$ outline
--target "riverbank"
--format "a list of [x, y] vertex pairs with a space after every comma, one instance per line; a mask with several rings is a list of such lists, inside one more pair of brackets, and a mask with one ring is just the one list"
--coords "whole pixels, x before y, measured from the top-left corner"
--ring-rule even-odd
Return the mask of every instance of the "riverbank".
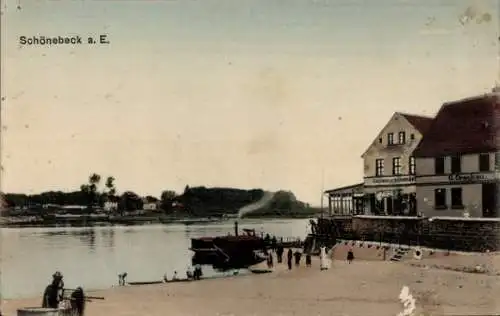
[[[87, 294], [106, 297], [104, 301], [94, 301], [88, 304], [87, 314], [94, 316], [114, 315], [118, 316], [135, 315], [162, 316], [166, 314], [207, 316], [222, 315], [255, 315], [264, 316], [287, 315], [396, 315], [404, 309], [398, 298], [402, 287], [406, 285], [416, 300], [417, 311], [427, 313], [418, 315], [479, 314], [492, 314], [500, 310], [494, 299], [500, 296], [500, 277], [483, 274], [462, 273], [435, 268], [414, 267], [409, 263], [398, 263], [356, 260], [352, 265], [342, 260], [335, 260], [329, 270], [320, 272], [318, 259], [313, 258], [313, 265], [310, 269], [303, 266], [288, 271], [283, 264], [276, 266], [274, 273], [258, 275], [243, 276], [186, 283], [117, 287]], [[29, 306], [36, 306], [40, 304], [40, 297], [35, 299], [3, 301], [2, 312], [7, 316], [14, 316], [17, 308]]]
[[62, 226], [69, 227], [83, 227], [106, 226], [123, 225], [130, 226], [160, 224], [183, 224], [187, 225], [216, 223], [225, 222], [232, 222], [236, 220], [271, 220], [302, 219], [313, 218], [313, 216], [297, 216], [293, 215], [287, 216], [246, 216], [240, 219], [236, 217], [226, 218], [222, 217], [178, 217], [150, 216], [92, 216], [92, 214], [84, 216], [64, 216], [45, 218], [35, 216], [17, 217], [0, 217], [0, 228], [16, 228], [39, 227], [58, 227]]

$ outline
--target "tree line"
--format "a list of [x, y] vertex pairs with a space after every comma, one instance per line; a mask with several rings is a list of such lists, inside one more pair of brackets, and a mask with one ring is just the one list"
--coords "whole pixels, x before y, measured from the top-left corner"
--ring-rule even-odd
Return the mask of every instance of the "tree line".
[[[44, 205], [50, 204], [57, 205], [75, 205], [84, 206], [87, 211], [92, 212], [96, 209], [103, 208], [105, 204], [111, 202], [116, 206], [116, 211], [120, 213], [127, 211], [143, 210], [145, 203], [156, 203], [164, 213], [179, 213], [192, 216], [206, 216], [228, 214], [237, 214], [242, 207], [257, 202], [263, 198], [266, 192], [261, 189], [254, 189], [248, 190], [232, 188], [207, 188], [203, 186], [195, 187], [186, 186], [180, 195], [172, 190], [164, 190], [158, 198], [150, 195], [143, 197], [132, 191], [124, 191], [118, 194], [114, 176], [102, 177], [98, 174], [94, 173], [89, 176], [87, 182], [81, 185], [79, 190], [69, 192], [55, 191], [49, 191], [31, 195], [11, 193], [3, 194], [3, 200], [7, 207], [14, 208], [18, 207], [23, 208], [39, 209]], [[292, 192], [286, 191], [277, 191], [267, 205], [263, 206], [256, 214], [271, 215], [283, 215], [289, 213], [299, 213], [310, 207], [306, 204], [298, 201]]]
[[[143, 197], [132, 191], [125, 191], [118, 195], [114, 177], [109, 176], [104, 179], [99, 174], [93, 173], [89, 177], [87, 182], [81, 185], [79, 190], [69, 192], [57, 191], [48, 191], [37, 194], [7, 193], [2, 196], [5, 207], [10, 208], [28, 208], [35, 209], [40, 208], [44, 205], [58, 205], [65, 206], [72, 205], [85, 206], [87, 210], [91, 211], [97, 208], [103, 208], [107, 202], [113, 203], [116, 207], [116, 211], [131, 211], [143, 209], [145, 203], [158, 203], [159, 199], [150, 195]], [[174, 191], [165, 191], [161, 196], [171, 198], [176, 195]]]

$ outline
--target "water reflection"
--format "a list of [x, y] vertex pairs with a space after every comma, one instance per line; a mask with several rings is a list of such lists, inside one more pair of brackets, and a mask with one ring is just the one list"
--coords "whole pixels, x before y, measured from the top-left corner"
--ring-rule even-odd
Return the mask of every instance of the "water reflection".
[[95, 251], [96, 247], [96, 231], [94, 227], [82, 228], [76, 228], [69, 228], [58, 229], [54, 231], [50, 231], [38, 233], [33, 234], [38, 236], [43, 239], [47, 239], [49, 244], [56, 244], [63, 239], [60, 238], [66, 236], [71, 237], [76, 237], [83, 245], [87, 246], [91, 251]]
[[[182, 276], [191, 262], [190, 239], [203, 236], [224, 235], [234, 232], [233, 222], [204, 225], [157, 225], [130, 227], [46, 228], [2, 229], [2, 254], [1, 269], [2, 273], [1, 292], [5, 298], [40, 296], [53, 272], [60, 269], [65, 276], [65, 282], [68, 287], [84, 286], [89, 289], [107, 288], [117, 283], [117, 274], [126, 271], [130, 281], [159, 280], [166, 273], [170, 276], [176, 269]], [[292, 220], [291, 221], [247, 222], [240, 222], [240, 228], [252, 228], [258, 231], [263, 228], [272, 235], [291, 237], [304, 237], [306, 233], [306, 220]], [[216, 273], [207, 268], [204, 272], [208, 275]]]

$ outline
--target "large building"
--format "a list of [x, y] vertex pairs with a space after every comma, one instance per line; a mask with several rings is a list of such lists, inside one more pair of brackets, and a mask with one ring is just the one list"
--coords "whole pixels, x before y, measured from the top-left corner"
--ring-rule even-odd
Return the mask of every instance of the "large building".
[[382, 215], [416, 215], [416, 161], [412, 154], [431, 124], [433, 118], [396, 112], [386, 124], [363, 154], [364, 168], [364, 180], [365, 214]]
[[498, 211], [497, 199], [498, 193], [498, 174], [499, 156], [497, 152], [500, 139], [500, 114], [499, 93], [494, 93], [443, 104], [426, 134], [413, 153], [416, 158], [417, 184], [416, 188], [418, 209], [425, 216], [459, 216], [482, 217], [498, 217]]
[[325, 192], [328, 196], [329, 208], [329, 214], [336, 215], [370, 214], [381, 215], [406, 215], [415, 214], [415, 194], [416, 190], [415, 183], [415, 160], [411, 154], [430, 125], [433, 118], [396, 112], [385, 125], [367, 149], [362, 155], [364, 168], [364, 182], [360, 184], [329, 190]]

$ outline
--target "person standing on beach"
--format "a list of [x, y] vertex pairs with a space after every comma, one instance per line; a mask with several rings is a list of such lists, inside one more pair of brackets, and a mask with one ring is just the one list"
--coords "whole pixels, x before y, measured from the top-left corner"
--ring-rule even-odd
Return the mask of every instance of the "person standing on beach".
[[312, 254], [308, 253], [306, 255], [306, 267], [311, 267], [312, 261], [311, 255]]
[[354, 259], [354, 254], [352, 248], [350, 249], [349, 250], [347, 254], [347, 260], [350, 265], [351, 263]]
[[300, 264], [300, 260], [302, 255], [300, 251], [298, 250], [296, 250], [294, 254], [293, 254], [295, 258], [295, 265], [298, 267]]
[[278, 263], [282, 263], [283, 256], [284, 250], [282, 245], [279, 245], [277, 248], [276, 252], [277, 254], [277, 261]]
[[269, 269], [273, 267], [273, 259], [272, 252], [269, 252], [267, 255], [267, 265]]
[[82, 287], [77, 287], [77, 288], [71, 295], [70, 303], [71, 305], [71, 309], [73, 313], [73, 315], [78, 316], [82, 316], [84, 315], [85, 305], [85, 295]]
[[273, 251], [276, 251], [277, 249], [277, 240], [276, 236], [273, 235], [272, 239], [271, 237], [271, 246]]
[[43, 294], [42, 307], [49, 308], [58, 308], [59, 302], [63, 299], [62, 294], [64, 288], [63, 275], [58, 271], [53, 274], [53, 278], [52, 283], [47, 286]]
[[289, 249], [287, 255], [287, 259], [288, 269], [291, 270], [292, 268], [292, 263], [293, 253], [291, 249]]

